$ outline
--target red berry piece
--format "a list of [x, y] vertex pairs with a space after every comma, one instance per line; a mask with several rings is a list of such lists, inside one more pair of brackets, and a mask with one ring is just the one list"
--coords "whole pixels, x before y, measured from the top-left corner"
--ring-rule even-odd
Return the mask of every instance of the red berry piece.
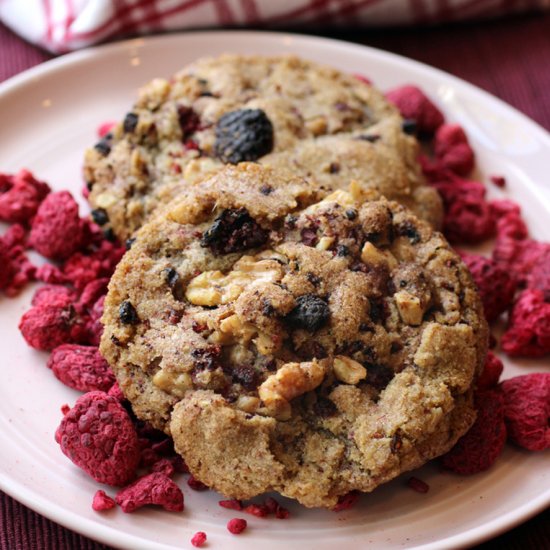
[[103, 511], [111, 509], [116, 506], [116, 502], [102, 490], [99, 490], [95, 493], [92, 504], [92, 508], [96, 511]]
[[334, 512], [338, 512], [350, 509], [356, 504], [360, 496], [359, 491], [352, 491], [340, 497], [336, 506], [332, 509]]
[[40, 204], [50, 191], [50, 187], [46, 183], [35, 179], [31, 172], [23, 169], [14, 175], [0, 174], [0, 220], [10, 223], [19, 223], [28, 224], [35, 214]]
[[227, 524], [227, 528], [230, 533], [237, 535], [241, 533], [246, 529], [247, 525], [247, 521], [243, 519], [239, 518], [232, 518]]
[[240, 511], [243, 509], [242, 502], [236, 499], [232, 499], [230, 500], [221, 500], [218, 502], [219, 506], [229, 509]]
[[204, 491], [210, 489], [205, 484], [198, 480], [192, 475], [191, 474], [187, 481], [188, 486], [192, 489], [196, 491]]
[[206, 541], [207, 537], [206, 533], [202, 532], [199, 532], [195, 533], [191, 540], [191, 544], [195, 547], [202, 547]]
[[423, 494], [427, 493], [429, 490], [429, 485], [425, 482], [415, 477], [410, 477], [407, 481], [407, 485], [416, 492]]
[[505, 405], [505, 419], [510, 439], [515, 443], [524, 448], [531, 451], [540, 451], [550, 448], [550, 373], [534, 373], [513, 378], [502, 382], [501, 387], [503, 392]]
[[139, 461], [140, 455], [136, 430], [127, 412], [116, 399], [100, 391], [92, 391], [80, 397], [73, 408], [66, 414], [56, 432], [55, 437], [63, 453], [98, 482], [116, 486], [123, 485], [135, 477], [135, 471]]
[[474, 166], [474, 153], [469, 143], [465, 133], [461, 126], [457, 124], [443, 124], [436, 130], [434, 141], [434, 151], [437, 158], [446, 168], [461, 176], [467, 176], [472, 170]]
[[487, 354], [483, 370], [477, 380], [476, 384], [478, 390], [483, 390], [493, 388], [498, 384], [501, 375], [503, 371], [503, 362], [493, 353], [490, 350]]

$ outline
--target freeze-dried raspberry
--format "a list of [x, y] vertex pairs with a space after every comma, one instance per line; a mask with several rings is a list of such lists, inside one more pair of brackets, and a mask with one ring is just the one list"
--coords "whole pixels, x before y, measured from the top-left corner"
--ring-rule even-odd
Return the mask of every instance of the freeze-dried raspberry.
[[93, 307], [98, 300], [107, 293], [107, 286], [110, 278], [104, 277], [105, 278], [100, 278], [90, 282], [85, 286], [80, 296], [77, 307], [82, 311], [86, 311]]
[[63, 416], [65, 416], [70, 410], [70, 406], [67, 404], [63, 404], [60, 409]]
[[88, 252], [78, 252], [72, 255], [62, 266], [62, 271], [67, 278], [76, 288], [80, 290], [84, 289], [87, 284], [97, 279], [105, 277], [111, 277], [117, 264], [124, 254], [125, 249], [118, 244], [103, 240], [96, 249]]
[[12, 223], [29, 223], [32, 218], [35, 214], [40, 204], [50, 191], [50, 187], [46, 183], [35, 179], [31, 172], [23, 169], [14, 175], [0, 174], [0, 220]]
[[478, 255], [462, 253], [462, 259], [469, 269], [479, 292], [483, 305], [486, 319], [491, 322], [498, 318], [508, 307], [512, 302], [516, 288], [516, 283], [509, 270], [504, 268], [498, 263], [491, 259]]
[[45, 285], [37, 289], [34, 294], [31, 302], [32, 306], [55, 305], [62, 307], [72, 304], [77, 301], [77, 293], [71, 288], [64, 286], [50, 284], [52, 285]]
[[108, 395], [113, 397], [119, 401], [121, 402], [126, 400], [126, 398], [123, 393], [119, 386], [118, 382], [115, 381], [115, 382], [110, 388], [107, 393], [108, 393]]
[[33, 281], [36, 276], [36, 268], [30, 261], [25, 252], [26, 248], [25, 240], [26, 236], [25, 230], [20, 224], [15, 224], [10, 227], [0, 239], [0, 265], [2, 266], [0, 270], [0, 288], [9, 296], [15, 296], [29, 281]]
[[500, 188], [504, 188], [506, 185], [506, 180], [504, 176], [497, 175], [494, 175], [490, 176], [490, 181], [496, 186]]
[[529, 235], [525, 223], [521, 217], [521, 210], [518, 204], [510, 200], [504, 199], [502, 200], [494, 200], [489, 203], [494, 217], [496, 221], [496, 229], [497, 237], [501, 239], [503, 238], [524, 239]]
[[278, 519], [287, 519], [291, 516], [289, 510], [281, 506], [280, 506], [276, 509], [275, 513], [275, 517]]
[[21, 319], [19, 324], [19, 328], [23, 336], [29, 345], [34, 348], [40, 350], [49, 351], [63, 344], [74, 342], [79, 340], [81, 326], [71, 303], [69, 301], [64, 304], [58, 303], [35, 306], [25, 313]]
[[188, 478], [187, 482], [188, 486], [192, 489], [196, 491], [204, 491], [209, 489], [207, 485], [198, 480], [192, 475]]
[[237, 209], [228, 209], [223, 211], [214, 221], [210, 228], [204, 232], [201, 242], [201, 246], [209, 248], [215, 255], [227, 254], [242, 251], [262, 245], [267, 240], [268, 232], [259, 225], [249, 214], [247, 210], [243, 208]]
[[361, 74], [356, 73], [352, 75], [364, 84], [370, 85], [368, 86], [372, 85], [372, 80], [367, 77]]
[[54, 259], [63, 259], [72, 255], [82, 245], [83, 229], [83, 223], [78, 214], [78, 205], [69, 192], [63, 191], [52, 193], [42, 202], [32, 223], [29, 239], [29, 244], [43, 256]]
[[247, 526], [247, 521], [243, 519], [239, 518], [232, 518], [227, 524], [227, 528], [230, 533], [235, 534], [239, 534], [245, 530]]
[[182, 492], [175, 482], [163, 473], [155, 472], [146, 475], [140, 478], [130, 485], [121, 490], [116, 496], [116, 501], [125, 513], [130, 513], [143, 506], [148, 505], [157, 505], [162, 506], [165, 510], [175, 512], [181, 512], [184, 508], [184, 497]]
[[95, 303], [87, 315], [84, 316], [85, 334], [86, 343], [91, 345], [98, 346], [104, 329], [101, 319], [104, 307], [105, 296], [101, 296]]
[[219, 506], [229, 509], [240, 511], [243, 509], [242, 502], [236, 499], [232, 499], [230, 500], [221, 500], [218, 502]]
[[63, 344], [52, 351], [47, 365], [61, 382], [74, 389], [84, 392], [97, 390], [108, 391], [115, 381], [114, 375], [110, 367], [96, 347], [68, 344]]
[[36, 271], [36, 279], [44, 283], [54, 285], [63, 285], [69, 283], [69, 279], [64, 275], [60, 268], [52, 264], [46, 263], [39, 267]]
[[443, 225], [443, 231], [446, 237], [453, 243], [478, 243], [494, 235], [495, 231], [495, 222], [490, 205], [485, 199], [485, 187], [479, 182], [459, 180], [432, 183], [442, 197], [445, 209]]
[[504, 352], [511, 356], [540, 357], [550, 353], [550, 303], [546, 302], [543, 291], [527, 289], [521, 293], [510, 314], [508, 327], [501, 340], [501, 345]]
[[503, 362], [493, 353], [490, 350], [487, 354], [483, 370], [477, 379], [476, 385], [478, 390], [483, 390], [495, 387], [498, 383], [503, 370]]
[[335, 512], [338, 512], [350, 509], [356, 504], [360, 496], [359, 491], [352, 491], [338, 498], [338, 502], [332, 510]]
[[505, 419], [508, 430], [508, 434], [511, 440], [525, 449], [533, 451], [540, 451], [550, 448], [550, 373], [536, 373], [516, 377], [504, 381], [501, 385], [504, 397], [505, 407]]
[[206, 533], [202, 532], [199, 532], [195, 533], [191, 540], [191, 544], [196, 547], [202, 547], [206, 541], [207, 537]]
[[170, 459], [166, 458], [161, 458], [152, 464], [151, 468], [151, 472], [159, 472], [164, 474], [169, 477], [173, 476], [176, 470], [175, 469], [174, 464]]
[[442, 458], [442, 465], [447, 469], [462, 475], [471, 475], [488, 469], [496, 460], [501, 453], [506, 440], [506, 426], [504, 422], [504, 398], [501, 392], [495, 388], [477, 392], [475, 401], [478, 412], [476, 421], [467, 433], [459, 439], [456, 445], [446, 454]]
[[96, 511], [103, 511], [111, 509], [116, 506], [116, 502], [102, 490], [99, 490], [95, 493], [92, 504], [92, 508]]
[[249, 504], [243, 508], [243, 512], [253, 515], [257, 517], [265, 517], [269, 514], [269, 510], [265, 506], [256, 504]]
[[407, 485], [416, 492], [423, 494], [427, 493], [429, 490], [429, 485], [425, 482], [415, 477], [410, 477], [407, 481]]
[[447, 168], [459, 175], [464, 176], [468, 175], [472, 170], [474, 166], [474, 152], [470, 146], [464, 130], [457, 124], [443, 124], [437, 129], [434, 139], [434, 152], [439, 161]]
[[75, 405], [63, 419], [56, 432], [55, 437], [65, 455], [97, 481], [111, 485], [123, 485], [134, 478], [140, 455], [136, 431], [128, 414], [118, 400], [100, 391], [94, 391], [83, 395], [77, 400]]
[[116, 125], [116, 121], [106, 121], [99, 125], [96, 131], [98, 137], [101, 138], [105, 137]]
[[402, 116], [406, 119], [415, 119], [419, 132], [431, 134], [440, 126], [444, 123], [444, 117], [441, 112], [433, 103], [418, 87], [411, 85], [407, 85], [392, 90], [386, 93], [386, 98], [398, 108]]

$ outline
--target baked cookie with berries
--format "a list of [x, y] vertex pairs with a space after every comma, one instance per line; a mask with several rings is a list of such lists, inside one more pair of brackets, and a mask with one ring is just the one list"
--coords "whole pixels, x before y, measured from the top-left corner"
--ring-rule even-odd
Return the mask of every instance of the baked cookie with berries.
[[110, 282], [103, 319], [105, 328], [100, 347], [138, 417], [169, 433], [194, 476], [229, 497], [248, 498], [273, 489], [308, 506], [330, 507], [351, 490], [367, 491], [448, 451], [473, 423], [472, 384], [484, 361], [488, 333], [479, 298], [467, 268], [441, 235], [402, 206], [352, 182], [348, 191], [338, 190], [319, 200], [319, 190], [307, 180], [253, 162], [226, 167], [204, 182], [185, 191], [176, 202], [140, 230]]
[[[155, 79], [142, 89], [135, 104], [120, 123], [85, 154], [84, 174], [89, 190], [94, 219], [121, 239], [126, 239], [146, 221], [159, 206], [170, 203], [182, 189], [194, 184], [224, 165], [247, 161], [259, 161], [271, 154], [270, 164], [290, 164], [296, 156], [303, 159], [294, 172], [325, 185], [327, 165], [331, 189], [345, 187], [349, 182], [345, 170], [341, 173], [333, 167], [346, 164], [346, 147], [355, 158], [354, 177], [370, 189], [381, 184], [387, 196], [398, 200], [402, 197], [416, 205], [427, 197], [416, 197], [415, 190], [421, 186], [430, 199], [423, 208], [437, 221], [441, 215], [441, 205], [436, 192], [425, 187], [417, 162], [417, 143], [397, 111], [375, 88], [354, 76], [295, 57], [270, 57], [226, 55], [217, 58], [200, 60], [184, 69], [170, 80]], [[313, 162], [315, 143], [324, 136], [341, 136], [347, 143], [333, 153], [329, 164]], [[376, 172], [370, 165], [374, 158], [377, 168]], [[285, 158], [276, 155], [288, 152]]]

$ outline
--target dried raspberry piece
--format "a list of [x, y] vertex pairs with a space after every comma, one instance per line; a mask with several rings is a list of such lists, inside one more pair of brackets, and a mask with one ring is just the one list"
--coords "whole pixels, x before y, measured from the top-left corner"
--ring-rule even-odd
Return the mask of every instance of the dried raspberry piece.
[[74, 407], [66, 414], [56, 432], [55, 437], [63, 453], [98, 482], [113, 485], [123, 485], [134, 478], [140, 455], [136, 431], [128, 414], [118, 400], [100, 391], [94, 391], [83, 395], [76, 402]]
[[331, 511], [338, 512], [347, 510], [353, 507], [357, 502], [360, 496], [359, 491], [352, 491], [338, 498], [338, 502]]
[[330, 315], [329, 305], [321, 298], [313, 294], [301, 295], [296, 300], [296, 307], [285, 317], [285, 321], [291, 326], [295, 328], [302, 328], [311, 332], [315, 331], [325, 324]]
[[496, 221], [496, 231], [498, 239], [510, 238], [513, 239], [525, 239], [528, 235], [528, 231], [524, 221], [521, 217], [521, 211], [519, 205], [513, 201], [505, 199], [506, 200], [494, 200], [489, 203], [494, 217]]
[[103, 277], [90, 282], [85, 286], [78, 301], [77, 308], [81, 311], [86, 311], [93, 307], [98, 300], [107, 293], [107, 286], [109, 282], [109, 277]]
[[32, 306], [53, 305], [57, 305], [64, 307], [77, 301], [78, 297], [76, 292], [72, 289], [68, 287], [59, 285], [49, 284], [36, 289], [31, 302]]
[[201, 242], [201, 246], [208, 248], [216, 255], [228, 254], [233, 252], [237, 252], [260, 246], [266, 242], [269, 233], [261, 227], [249, 214], [245, 208], [229, 209], [223, 211], [214, 221], [210, 228], [204, 232]]
[[106, 121], [99, 125], [96, 131], [97, 135], [99, 138], [103, 138], [110, 132], [111, 132], [116, 125], [116, 121]]
[[29, 223], [32, 218], [35, 214], [40, 204], [50, 191], [50, 187], [44, 182], [35, 179], [32, 173], [23, 169], [14, 175], [0, 174], [0, 220], [12, 223]]
[[169, 477], [173, 476], [175, 472], [175, 468], [173, 463], [170, 459], [166, 458], [159, 458], [151, 467], [151, 472], [159, 472]]
[[504, 188], [506, 185], [506, 180], [504, 176], [497, 175], [494, 175], [490, 176], [490, 181], [496, 186], [500, 188]]
[[406, 119], [415, 119], [419, 132], [427, 134], [432, 134], [440, 126], [444, 123], [444, 117], [440, 110], [433, 103], [418, 87], [411, 85], [407, 85], [394, 89], [386, 93], [386, 98], [398, 108], [402, 116]]
[[220, 117], [216, 125], [214, 150], [216, 155], [225, 163], [235, 164], [245, 161], [254, 161], [272, 151], [274, 140], [274, 132], [272, 123], [263, 110], [257, 109], [241, 109], [225, 113]]
[[59, 303], [45, 304], [33, 307], [23, 315], [19, 324], [19, 328], [23, 336], [29, 345], [34, 348], [45, 351], [49, 351], [63, 344], [74, 342], [79, 339], [80, 331], [79, 321], [73, 307], [70, 303], [63, 304]]
[[96, 347], [68, 344], [63, 344], [53, 350], [47, 365], [61, 382], [74, 389], [84, 392], [97, 390], [108, 391], [115, 382], [115, 377], [110, 367]]
[[36, 270], [36, 278], [37, 280], [47, 284], [58, 285], [63, 285], [69, 283], [69, 279], [64, 275], [60, 268], [51, 264], [44, 264]]
[[95, 493], [92, 504], [92, 508], [96, 511], [103, 511], [111, 509], [116, 506], [116, 502], [102, 490], [99, 490]]
[[63, 416], [65, 416], [70, 410], [70, 406], [67, 404], [63, 404], [60, 409]]
[[264, 503], [264, 506], [270, 514], [274, 514], [280, 506], [280, 505], [277, 501], [277, 500], [272, 497], [267, 497]]
[[353, 76], [360, 81], [370, 86], [372, 85], [372, 81], [367, 77], [361, 74], [355, 73], [354, 72]]
[[199, 532], [195, 533], [191, 540], [191, 544], [196, 547], [202, 547], [206, 541], [207, 537], [206, 533], [202, 532]]
[[441, 460], [443, 467], [461, 475], [471, 475], [488, 469], [496, 460], [501, 453], [506, 440], [506, 426], [504, 422], [504, 398], [501, 392], [495, 388], [477, 392], [475, 400], [478, 413], [476, 421], [470, 429], [447, 454], [443, 455]]
[[423, 494], [426, 494], [429, 490], [429, 485], [425, 482], [415, 477], [410, 477], [407, 481], [407, 485], [416, 492]]
[[32, 223], [29, 239], [29, 244], [43, 256], [54, 259], [63, 259], [69, 257], [81, 246], [83, 238], [83, 224], [78, 214], [78, 205], [69, 192], [63, 191], [52, 193], [42, 202]]
[[510, 313], [508, 327], [501, 340], [501, 345], [504, 352], [511, 356], [540, 357], [550, 353], [550, 303], [546, 302], [543, 291], [527, 289], [521, 293]]
[[485, 188], [480, 182], [461, 180], [451, 182], [445, 181], [432, 184], [439, 192], [443, 200], [445, 208], [443, 227], [443, 232], [450, 242], [457, 243], [471, 243], [475, 244], [493, 236], [495, 232], [495, 220], [490, 205], [485, 199]]
[[104, 329], [101, 319], [104, 307], [105, 296], [101, 296], [95, 303], [87, 315], [83, 315], [85, 340], [86, 343], [94, 346], [98, 346]]
[[121, 490], [116, 496], [116, 501], [125, 513], [130, 513], [143, 506], [148, 505], [161, 505], [166, 511], [181, 512], [184, 508], [184, 497], [182, 492], [175, 482], [163, 473], [155, 472], [146, 475], [140, 478], [130, 485]]
[[118, 383], [119, 382], [115, 382], [108, 391], [108, 395], [113, 397], [116, 399], [121, 402], [125, 401], [126, 399]]
[[490, 350], [487, 354], [483, 370], [477, 379], [477, 390], [483, 390], [495, 387], [498, 383], [504, 367], [502, 361], [493, 353]]
[[191, 474], [187, 481], [188, 486], [192, 489], [196, 491], [204, 491], [210, 489], [205, 484], [198, 480], [192, 475]]
[[242, 502], [236, 499], [232, 499], [230, 500], [221, 500], [218, 502], [219, 506], [229, 509], [240, 511], [243, 509]]
[[479, 292], [483, 305], [486, 319], [491, 322], [498, 318], [508, 307], [511, 304], [515, 294], [516, 287], [516, 283], [509, 271], [493, 260], [482, 256], [471, 254], [461, 253], [462, 259], [469, 269]]
[[66, 277], [76, 288], [80, 290], [84, 289], [87, 284], [97, 279], [105, 277], [111, 277], [117, 264], [125, 253], [125, 248], [116, 243], [103, 240], [97, 249], [87, 252], [78, 252], [74, 254], [63, 264], [62, 269], [63, 273]]
[[505, 380], [501, 385], [504, 397], [505, 407], [505, 419], [510, 439], [515, 443], [530, 451], [540, 451], [550, 448], [550, 373], [534, 373]]
[[278, 519], [287, 519], [291, 516], [289, 510], [281, 506], [280, 506], [276, 509], [275, 513], [275, 517]]
[[232, 518], [227, 524], [227, 528], [230, 533], [235, 534], [239, 534], [245, 530], [247, 526], [247, 521], [243, 519], [239, 518]]
[[14, 224], [7, 231], [0, 239], [0, 264], [2, 268], [0, 271], [0, 289], [3, 289], [6, 295], [10, 296], [14, 296], [29, 282], [34, 280], [36, 275], [36, 268], [30, 261], [25, 252], [26, 246], [25, 241], [26, 233], [24, 228], [18, 224]]
[[434, 139], [434, 151], [437, 158], [443, 166], [461, 176], [466, 176], [471, 172], [474, 166], [474, 153], [469, 144], [466, 134], [460, 125], [456, 124], [443, 124], [437, 130]]
[[243, 508], [243, 512], [253, 515], [257, 517], [265, 517], [268, 515], [269, 511], [266, 506], [255, 504], [249, 504]]

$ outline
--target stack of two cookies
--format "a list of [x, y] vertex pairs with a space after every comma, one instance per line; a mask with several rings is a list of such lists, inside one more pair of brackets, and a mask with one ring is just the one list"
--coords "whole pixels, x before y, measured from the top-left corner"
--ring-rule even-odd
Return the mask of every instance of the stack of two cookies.
[[424, 185], [416, 162], [417, 142], [403, 130], [403, 120], [374, 88], [354, 77], [295, 58], [252, 58], [226, 56], [190, 65], [170, 82], [155, 80], [144, 89], [130, 114], [86, 156], [85, 171], [96, 216], [131, 246], [111, 280], [103, 320], [105, 327], [101, 348], [138, 417], [169, 433], [194, 476], [227, 496], [245, 499], [273, 489], [308, 506], [330, 507], [351, 490], [367, 491], [449, 450], [473, 423], [472, 385], [485, 357], [487, 330], [477, 294], [467, 269], [435, 228], [440, 223], [441, 205], [436, 192]]

